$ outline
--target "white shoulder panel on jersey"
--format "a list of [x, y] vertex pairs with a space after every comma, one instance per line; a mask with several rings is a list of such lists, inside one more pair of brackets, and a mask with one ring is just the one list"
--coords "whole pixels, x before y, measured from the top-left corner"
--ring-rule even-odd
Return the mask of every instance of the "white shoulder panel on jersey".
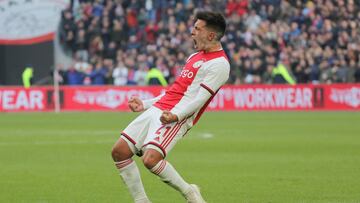
[[213, 93], [217, 91], [221, 86], [225, 84], [229, 77], [230, 69], [230, 65], [227, 59], [223, 57], [221, 57], [208, 61], [203, 64], [204, 68], [206, 68], [206, 75], [204, 79], [201, 84], [202, 86], [206, 86], [211, 93]]

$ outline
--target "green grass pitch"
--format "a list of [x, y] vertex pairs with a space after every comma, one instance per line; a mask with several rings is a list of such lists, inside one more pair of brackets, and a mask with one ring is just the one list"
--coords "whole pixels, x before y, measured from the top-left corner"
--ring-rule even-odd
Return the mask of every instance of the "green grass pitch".
[[[188, 181], [200, 185], [204, 196], [209, 203], [300, 203], [351, 203], [360, 202], [360, 113], [356, 112], [209, 112], [204, 114], [198, 125], [194, 127], [169, 155], [168, 159]], [[80, 113], [0, 113], [0, 202], [111, 202], [131, 203], [131, 199], [114, 166], [110, 154], [113, 143], [117, 140], [120, 132], [137, 114], [116, 112], [106, 113], [92, 112]], [[136, 157], [146, 190], [153, 203], [170, 203], [185, 202], [178, 193], [164, 184], [147, 170]]]

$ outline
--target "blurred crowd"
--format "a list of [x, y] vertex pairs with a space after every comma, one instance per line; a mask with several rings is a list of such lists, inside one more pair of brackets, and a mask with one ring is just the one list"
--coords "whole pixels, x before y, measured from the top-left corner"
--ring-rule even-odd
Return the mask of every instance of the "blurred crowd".
[[149, 70], [153, 68], [160, 70], [167, 82], [171, 83], [181, 70], [187, 57], [194, 52], [193, 42], [190, 38], [190, 33], [194, 20], [194, 13], [199, 10], [210, 10], [222, 12], [227, 19], [227, 32], [222, 41], [223, 47], [228, 55], [231, 62], [231, 76], [228, 83], [235, 84], [244, 84], [274, 83], [275, 69], [283, 66], [295, 83], [345, 83], [360, 82], [360, 0], [219, 0], [84, 0], [73, 0], [70, 7], [62, 12], [62, 16], [60, 37], [66, 51], [72, 54], [74, 62], [71, 67], [58, 67], [60, 82], [71, 85], [87, 84], [142, 85], [147, 85], [149, 81], [147, 77]]

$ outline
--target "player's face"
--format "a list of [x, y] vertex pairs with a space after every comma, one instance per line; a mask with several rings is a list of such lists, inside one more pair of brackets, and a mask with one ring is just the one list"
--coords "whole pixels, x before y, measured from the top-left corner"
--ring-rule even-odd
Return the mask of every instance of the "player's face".
[[194, 48], [199, 51], [204, 50], [205, 50], [209, 42], [209, 34], [211, 33], [206, 27], [206, 22], [202, 20], [198, 19], [195, 23], [193, 28], [191, 32], [192, 39], [194, 40]]

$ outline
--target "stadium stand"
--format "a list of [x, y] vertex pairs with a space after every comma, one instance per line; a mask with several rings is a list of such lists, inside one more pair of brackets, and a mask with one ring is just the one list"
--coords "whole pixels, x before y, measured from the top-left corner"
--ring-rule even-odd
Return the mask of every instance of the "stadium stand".
[[[186, 58], [193, 50], [193, 43], [188, 37], [193, 23], [190, 17], [199, 9], [208, 9], [221, 11], [227, 17], [228, 23], [227, 33], [223, 40], [223, 46], [231, 61], [232, 69], [229, 83], [236, 84], [243, 84], [273, 83], [275, 75], [273, 70], [278, 66], [285, 66], [296, 83], [345, 83], [360, 82], [360, 1], [352, 0], [231, 0], [224, 1], [216, 0], [146, 0], [142, 1], [132, 0], [74, 0], [68, 9], [62, 11], [61, 32], [61, 41], [68, 53], [73, 55], [74, 65], [69, 69], [73, 75], [75, 70], [84, 84], [144, 85], [146, 74], [150, 67], [156, 67], [161, 70], [167, 81], [171, 83], [179, 72]], [[68, 81], [67, 77], [69, 70], [61, 70], [63, 81]], [[113, 74], [114, 70], [122, 69]]]

